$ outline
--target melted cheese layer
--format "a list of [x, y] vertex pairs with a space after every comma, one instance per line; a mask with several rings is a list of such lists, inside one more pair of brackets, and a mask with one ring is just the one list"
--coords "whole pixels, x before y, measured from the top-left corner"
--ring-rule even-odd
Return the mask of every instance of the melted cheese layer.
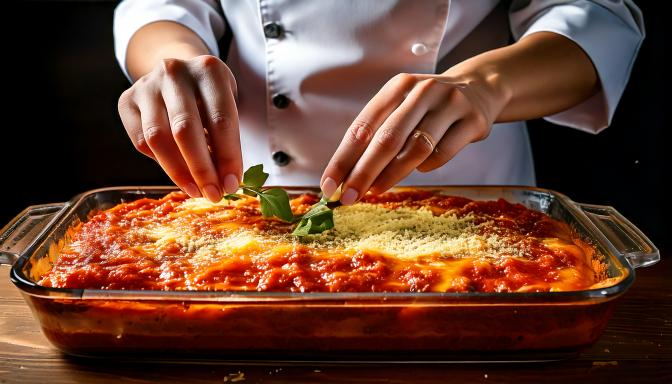
[[[204, 199], [189, 199], [181, 193], [174, 193], [157, 200], [145, 199], [120, 205], [95, 215], [71, 231], [72, 241], [62, 249], [52, 269], [42, 277], [40, 283], [49, 286], [76, 288], [301, 291], [448, 291], [549, 291], [584, 289], [599, 281], [595, 249], [577, 238], [568, 226], [545, 215], [505, 201], [475, 201], [418, 190], [367, 197], [356, 205], [339, 207], [334, 210], [335, 228], [299, 240], [291, 235], [292, 224], [261, 216], [256, 199], [247, 197], [231, 202], [212, 203]], [[313, 195], [303, 195], [291, 201], [294, 214], [304, 213], [318, 198]]]

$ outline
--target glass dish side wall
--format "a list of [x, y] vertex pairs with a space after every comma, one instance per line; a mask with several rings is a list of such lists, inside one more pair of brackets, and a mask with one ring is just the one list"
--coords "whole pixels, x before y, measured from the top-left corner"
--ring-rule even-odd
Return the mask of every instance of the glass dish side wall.
[[313, 302], [246, 304], [152, 301], [137, 302], [123, 301], [52, 299], [25, 295], [49, 340], [63, 352], [78, 355], [123, 354], [167, 355], [216, 355], [220, 357], [236, 357], [259, 354], [310, 355], [318, 359], [326, 354], [372, 353], [381, 355], [408, 354], [442, 355], [461, 352], [510, 353], [509, 359], [527, 359], [552, 354], [573, 354], [594, 343], [607, 325], [616, 301], [612, 299], [589, 303], [531, 304], [527, 303], [503, 305], [495, 301], [471, 305], [460, 302], [410, 303], [389, 303]]
[[[114, 188], [84, 193], [69, 203], [71, 207], [26, 250], [12, 268], [12, 279], [21, 290], [50, 341], [64, 352], [81, 355], [95, 355], [115, 353], [164, 353], [236, 355], [247, 353], [254, 355], [284, 351], [309, 354], [316, 351], [324, 356], [334, 353], [374, 352], [384, 354], [412, 353], [415, 357], [425, 353], [435, 356], [457, 353], [462, 357], [467, 353], [477, 351], [475, 360], [495, 360], [494, 354], [502, 353], [514, 360], [538, 359], [542, 356], [566, 357], [595, 342], [605, 327], [618, 297], [632, 284], [634, 273], [624, 258], [614, 253], [571, 201], [558, 194], [538, 189], [508, 187], [428, 187], [446, 193], [477, 199], [503, 198], [511, 202], [518, 202], [570, 223], [584, 237], [594, 242], [606, 256], [610, 276], [619, 278], [619, 284], [602, 289], [571, 292], [536, 293], [420, 293], [396, 294], [374, 293], [316, 294], [243, 292], [194, 292], [73, 290], [41, 287], [34, 283], [50, 257], [57, 254], [73, 224], [86, 219], [91, 212], [143, 197], [160, 197], [174, 189], [154, 187]], [[307, 190], [290, 188], [298, 194]]]

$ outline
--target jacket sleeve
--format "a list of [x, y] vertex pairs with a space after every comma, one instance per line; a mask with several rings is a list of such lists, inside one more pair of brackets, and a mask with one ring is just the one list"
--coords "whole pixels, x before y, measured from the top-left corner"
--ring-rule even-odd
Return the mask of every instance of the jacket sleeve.
[[125, 0], [120, 3], [115, 10], [113, 27], [115, 52], [118, 61], [125, 75], [130, 79], [126, 66], [126, 54], [128, 45], [133, 35], [142, 27], [150, 23], [160, 21], [173, 21], [181, 24], [195, 32], [203, 41], [212, 55], [219, 55], [217, 41], [224, 34], [225, 23], [223, 17], [218, 11], [216, 0]]
[[531, 34], [542, 31], [554, 32], [569, 38], [582, 48], [592, 61], [597, 73], [602, 89], [589, 99], [569, 109], [551, 116], [544, 117], [548, 121], [589, 132], [596, 133], [609, 126], [617, 105], [626, 86], [636, 56], [645, 34], [641, 11], [637, 8], [631, 0], [581, 0], [575, 1], [541, 0], [526, 1], [514, 0], [511, 6], [510, 15], [511, 30], [515, 39], [519, 39]]

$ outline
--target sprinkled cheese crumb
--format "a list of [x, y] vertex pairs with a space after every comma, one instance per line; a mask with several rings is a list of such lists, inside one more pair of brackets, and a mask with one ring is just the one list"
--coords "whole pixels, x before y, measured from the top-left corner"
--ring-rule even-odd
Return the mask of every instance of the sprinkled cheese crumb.
[[450, 211], [437, 216], [428, 208], [419, 208], [401, 207], [394, 209], [372, 204], [361, 203], [350, 206], [341, 206], [334, 210], [335, 228], [319, 234], [308, 236], [307, 246], [361, 250], [369, 250], [404, 259], [411, 259], [423, 256], [437, 255], [445, 257], [491, 257], [506, 253], [508, 255], [520, 252], [506, 245], [497, 235], [483, 235], [480, 227], [491, 224], [488, 222], [476, 224], [474, 216], [470, 214], [461, 217]]
[[[473, 214], [459, 216], [450, 211], [437, 215], [427, 208], [398, 207], [390, 208], [374, 204], [361, 203], [350, 206], [341, 206], [334, 210], [335, 227], [319, 234], [306, 236], [301, 242], [304, 246], [318, 249], [367, 250], [406, 260], [411, 260], [426, 256], [434, 256], [462, 258], [524, 257], [523, 249], [510, 244], [496, 234], [486, 234], [481, 228], [492, 224], [488, 221], [477, 224]], [[158, 245], [175, 242], [188, 252], [194, 253], [192, 263], [201, 264], [242, 252], [252, 255], [262, 252], [272, 252], [276, 248], [285, 248], [297, 245], [298, 240], [286, 233], [261, 232], [246, 228], [240, 228], [222, 237], [197, 236], [189, 226], [174, 225], [169, 227], [159, 226], [144, 229], [146, 235]], [[213, 209], [217, 205], [200, 199], [188, 199], [181, 208], [183, 212], [196, 208]], [[209, 214], [227, 215], [219, 210]]]

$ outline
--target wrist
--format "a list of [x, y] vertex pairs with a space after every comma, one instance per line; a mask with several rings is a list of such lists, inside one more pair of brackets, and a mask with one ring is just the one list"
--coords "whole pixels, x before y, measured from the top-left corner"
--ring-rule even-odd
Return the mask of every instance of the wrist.
[[176, 42], [171, 44], [167, 44], [156, 50], [154, 54], [154, 62], [158, 63], [163, 59], [170, 59], [189, 60], [199, 56], [210, 54], [208, 50], [203, 47], [194, 45], [190, 42]]
[[197, 34], [185, 27], [177, 23], [168, 21], [151, 23], [139, 29], [131, 39], [127, 47], [126, 66], [131, 77], [135, 80], [150, 72], [164, 59], [172, 58], [186, 60], [202, 55], [206, 55], [210, 53], [207, 47]]

